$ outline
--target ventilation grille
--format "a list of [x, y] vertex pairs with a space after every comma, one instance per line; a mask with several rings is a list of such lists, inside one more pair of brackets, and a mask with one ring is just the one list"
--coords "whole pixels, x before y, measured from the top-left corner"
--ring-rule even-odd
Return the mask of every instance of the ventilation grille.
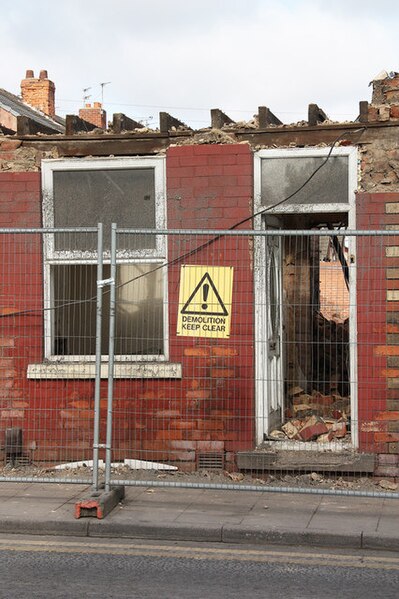
[[200, 470], [202, 469], [207, 470], [218, 470], [220, 471], [224, 469], [224, 452], [203, 452], [197, 454], [197, 469]]

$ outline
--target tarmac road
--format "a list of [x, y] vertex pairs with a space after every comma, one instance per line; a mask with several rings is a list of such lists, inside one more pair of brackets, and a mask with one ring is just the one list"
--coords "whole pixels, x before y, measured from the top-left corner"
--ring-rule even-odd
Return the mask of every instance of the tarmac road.
[[215, 544], [165, 543], [140, 540], [66, 538], [48, 537], [26, 537], [18, 535], [0, 535], [0, 597], [5, 599], [44, 598], [106, 598], [207, 599], [238, 598], [242, 599], [273, 598], [327, 599], [332, 598], [396, 599], [399, 595], [399, 553], [335, 550], [280, 547], [239, 546]]

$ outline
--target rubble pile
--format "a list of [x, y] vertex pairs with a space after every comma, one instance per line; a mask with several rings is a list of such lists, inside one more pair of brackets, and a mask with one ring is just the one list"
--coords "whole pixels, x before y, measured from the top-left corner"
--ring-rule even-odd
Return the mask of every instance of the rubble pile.
[[286, 411], [286, 421], [279, 430], [273, 430], [268, 437], [275, 440], [296, 440], [304, 442], [313, 441], [324, 443], [339, 439], [344, 439], [350, 432], [350, 401], [349, 397], [343, 397], [336, 393], [329, 395], [324, 395], [318, 391], [314, 390], [311, 395], [306, 393], [299, 387], [295, 387], [289, 390], [290, 404]]

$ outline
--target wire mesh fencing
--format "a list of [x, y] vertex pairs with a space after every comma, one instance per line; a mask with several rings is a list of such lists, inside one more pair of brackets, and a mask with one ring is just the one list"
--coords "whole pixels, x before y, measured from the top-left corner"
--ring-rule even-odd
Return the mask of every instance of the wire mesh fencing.
[[[229, 485], [235, 488], [374, 495], [382, 492], [396, 497], [398, 466], [399, 417], [396, 390], [399, 378], [397, 351], [399, 321], [396, 317], [395, 264], [398, 238], [394, 234], [322, 229], [307, 231], [161, 231], [155, 232], [122, 229], [115, 231], [116, 292], [115, 361], [112, 418], [112, 461], [108, 483], [212, 487], [222, 488]], [[146, 246], [156, 248], [155, 255], [145, 261], [138, 253]], [[123, 364], [135, 354], [133, 365]], [[130, 377], [122, 374], [131, 367]]]
[[[101, 332], [96, 317], [101, 304], [97, 296], [97, 281], [101, 276], [102, 259], [101, 238], [97, 228], [74, 229], [0, 229], [0, 379], [0, 445], [2, 452], [0, 480], [92, 483], [93, 479], [93, 448], [99, 413], [95, 408], [95, 395], [99, 396], [99, 378], [96, 382], [96, 341]], [[88, 466], [79, 471], [67, 466], [76, 461]]]
[[0, 230], [1, 265], [0, 364], [2, 480], [74, 482], [135, 485], [228, 488], [246, 490], [398, 496], [396, 479], [399, 475], [399, 232], [369, 232], [338, 229], [245, 231], [139, 230], [112, 228], [104, 245], [101, 226], [89, 229], [64, 229]]

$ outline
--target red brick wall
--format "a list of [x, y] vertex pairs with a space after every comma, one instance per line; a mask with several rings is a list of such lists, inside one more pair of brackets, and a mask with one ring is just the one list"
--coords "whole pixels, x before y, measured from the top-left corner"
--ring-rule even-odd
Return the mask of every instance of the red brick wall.
[[[115, 392], [118, 407], [115, 413], [120, 423], [120, 448], [125, 449], [135, 447], [137, 457], [144, 459], [171, 459], [180, 462], [179, 467], [189, 471], [195, 469], [197, 452], [225, 452], [227, 465], [234, 461], [234, 451], [254, 447], [254, 414], [253, 297], [251, 261], [251, 244], [248, 239], [230, 239], [222, 238], [180, 261], [176, 259], [203, 244], [210, 238], [170, 236], [168, 240], [168, 257], [172, 264], [168, 270], [169, 337], [170, 361], [182, 363], [182, 380], [174, 381], [151, 380], [118, 382]], [[199, 145], [170, 148], [167, 154], [167, 220], [169, 229], [206, 228], [225, 229], [250, 216], [252, 211], [253, 169], [252, 155], [247, 145]], [[180, 274], [182, 264], [222, 266], [234, 266], [232, 328], [230, 339], [212, 339], [176, 336]]]
[[[0, 319], [0, 435], [7, 427], [20, 426], [29, 430], [32, 404], [30, 400], [30, 387], [26, 377], [26, 363], [41, 357], [42, 351], [42, 342], [36, 343], [43, 331], [41, 310], [43, 306], [42, 265], [41, 240], [40, 236], [31, 234], [4, 234], [0, 235], [0, 282], [1, 296]], [[41, 227], [40, 183], [40, 174], [36, 172], [28, 173], [0, 173], [0, 227], [13, 228]], [[26, 315], [19, 315], [19, 311], [28, 311]]]
[[[171, 360], [182, 362], [184, 371], [190, 375], [184, 382], [185, 410], [194, 418], [198, 417], [196, 436], [201, 440], [219, 441], [227, 452], [251, 448], [254, 442], [254, 378], [253, 281], [251, 240], [244, 237], [222, 237], [169, 269], [169, 292], [171, 343]], [[253, 172], [253, 158], [249, 145], [204, 145], [176, 147], [169, 150], [167, 158], [168, 204], [168, 228], [204, 228], [229, 229], [242, 220], [247, 219], [252, 214]], [[218, 266], [232, 266], [234, 270], [231, 335], [229, 339], [208, 339], [192, 337], [177, 338], [174, 334], [176, 327], [180, 269], [182, 264], [192, 264]], [[174, 237], [169, 242], [169, 256], [172, 260], [181, 255], [184, 248], [180, 238]], [[210, 238], [198, 237], [189, 249], [203, 245]], [[250, 219], [241, 228], [251, 228], [252, 224]], [[201, 435], [201, 428], [208, 431], [207, 437]]]
[[[399, 271], [394, 271], [399, 265], [399, 257], [389, 255], [399, 244], [399, 237], [377, 237], [359, 237], [357, 244], [357, 303], [358, 337], [359, 424], [361, 449], [380, 453], [377, 473], [399, 475], [398, 451], [399, 447], [399, 303], [392, 293], [399, 288]], [[382, 230], [394, 227], [399, 229], [399, 193], [362, 193], [357, 195], [357, 225], [358, 229]]]
[[[254, 447], [254, 411], [252, 247], [247, 238], [222, 238], [181, 263], [234, 266], [232, 329], [230, 339], [178, 338], [176, 334], [180, 263], [169, 268], [169, 329], [170, 361], [182, 363], [183, 378], [179, 380], [115, 380], [114, 426], [115, 458], [170, 459], [181, 462], [181, 467], [191, 470], [196, 467], [196, 454], [201, 451], [224, 451], [227, 459], [233, 462], [235, 450]], [[0, 238], [2, 308], [4, 317], [0, 321], [0, 426], [3, 433], [7, 426], [23, 427], [25, 448], [34, 443], [36, 460], [72, 460], [90, 456], [92, 444], [94, 380], [27, 380], [26, 373], [28, 364], [43, 361], [42, 258], [40, 236], [24, 235], [20, 237], [2, 234]], [[247, 145], [190, 146], [171, 148], [167, 155], [167, 211], [169, 228], [229, 228], [239, 220], [249, 217], [252, 211], [253, 173], [252, 155]], [[0, 227], [39, 227], [41, 223], [40, 172], [0, 174]], [[169, 258], [173, 260], [184, 252], [185, 244], [175, 238], [169, 240]], [[105, 441], [106, 407], [106, 381], [102, 382], [101, 435]], [[20, 310], [31, 312], [18, 316]]]

